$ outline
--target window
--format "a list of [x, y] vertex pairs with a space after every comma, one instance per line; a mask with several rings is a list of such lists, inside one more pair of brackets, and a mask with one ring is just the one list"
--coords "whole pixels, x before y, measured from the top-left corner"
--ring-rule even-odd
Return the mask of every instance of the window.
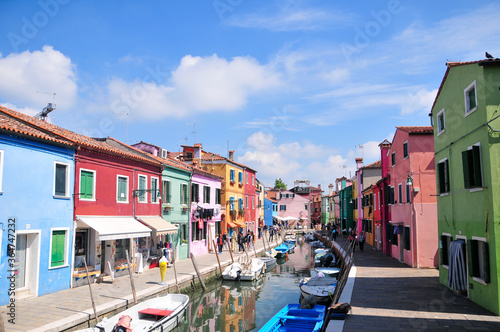
[[465, 114], [466, 116], [471, 113], [475, 111], [477, 108], [477, 100], [476, 85], [476, 81], [474, 81], [464, 90], [465, 104]]
[[235, 202], [235, 198], [234, 197], [230, 197], [230, 210], [235, 210], [235, 205], [234, 207]]
[[239, 183], [243, 183], [243, 173], [241, 172], [239, 172], [238, 177], [239, 175], [238, 180], [239, 178]]
[[238, 200], [239, 205], [239, 209], [240, 211], [244, 210], [243, 201], [243, 200], [244, 199], [240, 198]]
[[439, 161], [438, 166], [438, 186], [439, 194], [442, 194], [449, 193], [450, 190], [449, 175], [448, 159], [444, 159]]
[[69, 197], [69, 164], [56, 162], [55, 164], [54, 175], [55, 180], [54, 181], [54, 196], [59, 197]]
[[450, 244], [452, 240], [452, 238], [450, 234], [442, 234], [441, 237], [440, 249], [441, 263], [442, 265], [447, 267], [449, 264], [449, 252]]
[[255, 185], [255, 175], [252, 175], [252, 185]]
[[128, 203], [128, 177], [118, 175], [117, 178], [117, 202], [123, 202]]
[[162, 188], [163, 202], [167, 204], [170, 204], [171, 202], [171, 182], [167, 180], [163, 180], [162, 183]]
[[188, 185], [186, 184], [180, 184], [180, 203], [186, 205], [188, 204]]
[[473, 237], [470, 243], [469, 275], [477, 281], [481, 281], [485, 283], [489, 283], [490, 281], [489, 249], [485, 238]]
[[480, 148], [479, 143], [475, 145], [471, 146], [467, 150], [462, 152], [463, 169], [464, 183], [464, 188], [475, 188], [482, 187], [482, 178], [481, 163]]
[[80, 183], [79, 198], [85, 200], [95, 200], [95, 171], [91, 170], [87, 170], [81, 169], [80, 172]]
[[406, 184], [406, 203], [411, 203], [411, 185], [407, 183]]
[[445, 130], [445, 120], [444, 107], [437, 115], [437, 123], [438, 135], [442, 134]]
[[396, 162], [396, 159], [395, 152], [392, 152], [391, 158], [392, 164], [392, 166], [395, 166]]
[[0, 150], [0, 194], [2, 191], [2, 187], [3, 171], [3, 167], [4, 161], [3, 163], [4, 157], [4, 151], [2, 150]]
[[389, 236], [391, 244], [397, 246], [398, 246], [398, 229], [399, 225], [395, 225], [391, 224], [390, 227], [390, 232]]
[[255, 209], [255, 199], [256, 198], [252, 197], [252, 209]]
[[204, 186], [204, 192], [203, 199], [203, 203], [205, 203], [209, 204], [210, 202], [210, 187], [208, 186]]
[[66, 249], [68, 245], [68, 229], [54, 229], [51, 234], [50, 253], [49, 258], [50, 256], [50, 264], [49, 268], [54, 268], [58, 267], [67, 266], [67, 260]]
[[147, 191], [146, 193], [147, 187], [146, 183], [147, 177], [143, 175], [139, 175], [138, 178], [138, 185], [139, 193], [137, 197], [138, 197], [138, 202], [142, 203], [146, 203], [147, 201]]
[[404, 158], [407, 158], [408, 156], [408, 142], [406, 141], [403, 145], [403, 154]]
[[245, 180], [246, 184], [248, 184], [248, 180], [249, 176], [248, 174], [245, 174], [245, 178], [246, 182]]
[[304, 207], [304, 208], [307, 212], [308, 208], [308, 204], [305, 204]]
[[232, 169], [230, 169], [230, 181], [233, 182], [235, 181], [235, 171]]
[[400, 184], [402, 183], [398, 184], [398, 200], [399, 204], [402, 204], [403, 200], [402, 184]]
[[280, 211], [286, 211], [286, 205], [280, 205]]
[[158, 178], [155, 178], [151, 177], [151, 202], [154, 203], [159, 203], [158, 190]]
[[191, 228], [192, 232], [191, 237], [192, 235], [192, 241], [196, 241], [205, 240], [206, 238], [207, 221], [202, 221], [200, 226], [200, 221], [195, 221], [191, 223]]
[[405, 226], [403, 230], [404, 248], [406, 250], [410, 250], [410, 228], [409, 226]]
[[246, 196], [245, 199], [245, 208], [248, 208], [248, 196]]
[[377, 203], [376, 205], [377, 199], [377, 195], [376, 193], [373, 197], [374, 202], [373, 200], [374, 211], [375, 210], [377, 210]]
[[220, 188], [216, 188], [216, 200], [215, 204], [221, 204], [221, 190]]
[[193, 183], [191, 187], [191, 202], [199, 202], [199, 184]]

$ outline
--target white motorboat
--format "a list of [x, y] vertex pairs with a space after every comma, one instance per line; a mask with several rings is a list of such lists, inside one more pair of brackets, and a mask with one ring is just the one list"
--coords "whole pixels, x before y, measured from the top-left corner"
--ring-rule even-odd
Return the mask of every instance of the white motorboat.
[[264, 266], [264, 262], [260, 259], [256, 258], [252, 258], [251, 262], [248, 264], [241, 264], [237, 262], [233, 263], [224, 270], [222, 274], [223, 280], [235, 280], [250, 281], [256, 279], [262, 273]]
[[[338, 278], [338, 276], [340, 272], [340, 268], [334, 267], [317, 267], [312, 271], [311, 272], [311, 277], [319, 273], [323, 273], [325, 276], [329, 277], [333, 277]], [[314, 271], [314, 275], [313, 274], [313, 273]]]
[[291, 232], [287, 232], [285, 235], [285, 240], [293, 242], [296, 242], [297, 238], [295, 233]]
[[334, 266], [336, 262], [335, 255], [331, 252], [327, 250], [323, 251], [319, 251], [315, 256], [315, 266], [323, 266], [327, 267]]
[[269, 252], [265, 252], [266, 256], [264, 257], [259, 257], [259, 259], [263, 261], [265, 265], [265, 272], [268, 272], [272, 270], [276, 265], [276, 258], [272, 256]]
[[130, 329], [133, 331], [161, 331], [165, 332], [170, 331], [177, 326], [184, 316], [186, 307], [189, 303], [189, 296], [182, 294], [166, 294], [168, 295], [150, 299], [135, 305], [114, 316], [105, 318], [93, 328], [86, 329], [80, 331], [97, 332], [111, 332], [115, 327], [122, 316], [128, 316], [131, 318], [130, 323]]
[[317, 276], [309, 278], [305, 278], [300, 282], [299, 287], [300, 285], [301, 294], [304, 298], [309, 295], [315, 296], [317, 302], [322, 304], [330, 302], [334, 294], [337, 283], [337, 279], [332, 277], [320, 277], [320, 273]]

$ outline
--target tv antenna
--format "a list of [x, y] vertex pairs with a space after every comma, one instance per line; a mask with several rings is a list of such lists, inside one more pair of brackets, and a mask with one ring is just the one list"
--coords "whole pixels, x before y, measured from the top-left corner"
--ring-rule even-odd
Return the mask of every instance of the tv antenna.
[[358, 144], [360, 145], [356, 146], [359, 150], [361, 150], [363, 160], [364, 158], [364, 148], [363, 144]]
[[48, 114], [54, 110], [55, 110], [56, 107], [55, 100], [56, 93], [44, 92], [37, 91], [37, 93], [51, 95], [49, 94], [53, 94], [53, 103], [48, 103], [48, 105], [40, 112], [34, 116], [36, 118], [46, 122], [47, 120]]
[[200, 132], [198, 131], [196, 131], [196, 124], [194, 123], [185, 123], [185, 125], [193, 125], [194, 128], [192, 132], [194, 136], [194, 140], [193, 145], [193, 147], [195, 143], [196, 145], [196, 133]]

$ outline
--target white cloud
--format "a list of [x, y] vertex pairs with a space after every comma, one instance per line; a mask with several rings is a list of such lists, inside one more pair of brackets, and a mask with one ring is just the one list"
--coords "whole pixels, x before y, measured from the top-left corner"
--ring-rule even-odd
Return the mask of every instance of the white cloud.
[[39, 109], [40, 110], [28, 107], [17, 107], [16, 105], [9, 103], [1, 103], [1, 105], [5, 107], [24, 114], [28, 115], [33, 116], [39, 113], [43, 108]]
[[430, 111], [438, 90], [439, 89], [435, 89], [431, 91], [427, 91], [423, 89], [416, 92], [415, 94], [409, 93], [403, 105], [401, 105], [401, 115], [410, 115], [416, 113], [423, 113], [428, 114]]
[[279, 74], [270, 68], [260, 64], [252, 57], [236, 57], [229, 60], [214, 55], [207, 57], [195, 57], [190, 55], [184, 56], [177, 68], [172, 72], [168, 85], [154, 82], [146, 82], [139, 80], [129, 82], [116, 78], [109, 82], [108, 89], [111, 106], [115, 111], [127, 111], [138, 116], [155, 119], [171, 116], [180, 118], [196, 112], [229, 111], [239, 110], [246, 105], [250, 96], [278, 87], [281, 83]]
[[267, 29], [273, 31], [304, 31], [325, 30], [332, 27], [352, 20], [352, 16], [346, 14], [339, 11], [335, 12], [322, 8], [301, 8], [298, 6], [292, 6], [279, 4], [276, 8], [268, 8], [266, 13], [262, 12], [244, 15], [233, 15], [224, 22], [229, 25], [245, 28], [250, 28]]
[[77, 96], [77, 88], [76, 69], [70, 58], [55, 49], [51, 46], [44, 46], [41, 51], [25, 51], [21, 53], [12, 53], [5, 57], [0, 57], [0, 71], [4, 79], [0, 81], [0, 95], [1, 101], [10, 103], [25, 107], [42, 110], [46, 106], [48, 102], [53, 102], [53, 93], [56, 93], [55, 101], [59, 110], [67, 108], [75, 104]]

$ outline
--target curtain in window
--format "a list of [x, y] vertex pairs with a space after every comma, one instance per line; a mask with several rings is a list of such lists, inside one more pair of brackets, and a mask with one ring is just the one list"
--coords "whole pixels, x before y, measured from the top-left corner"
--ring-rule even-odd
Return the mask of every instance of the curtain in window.
[[448, 287], [454, 290], [467, 290], [467, 283], [468, 281], [466, 272], [465, 255], [465, 240], [457, 240], [450, 243], [449, 256], [449, 264]]

